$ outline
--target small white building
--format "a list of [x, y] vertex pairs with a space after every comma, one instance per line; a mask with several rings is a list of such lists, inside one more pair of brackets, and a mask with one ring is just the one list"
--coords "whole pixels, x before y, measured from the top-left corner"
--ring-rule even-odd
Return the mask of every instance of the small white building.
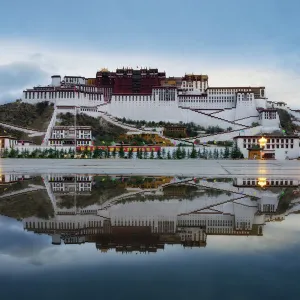
[[245, 158], [252, 159], [276, 159], [280, 160], [289, 159], [294, 159], [299, 157], [299, 136], [268, 136], [264, 137], [260, 136], [237, 136], [233, 138], [235, 142]]
[[259, 109], [259, 120], [261, 124], [264, 128], [272, 128], [276, 129], [279, 128], [280, 123], [280, 119], [278, 114], [277, 109], [271, 108], [267, 109]]
[[[74, 126], [54, 126], [52, 130], [50, 139], [48, 141], [48, 145], [51, 146], [74, 146], [76, 140], [76, 146], [91, 146], [92, 144], [92, 130], [90, 126], [76, 126], [76, 130], [75, 128]], [[76, 135], [75, 136], [75, 131], [76, 131]]]
[[8, 136], [0, 136], [0, 150], [2, 150], [6, 148], [9, 148], [16, 147], [18, 143], [18, 140], [15, 138]]

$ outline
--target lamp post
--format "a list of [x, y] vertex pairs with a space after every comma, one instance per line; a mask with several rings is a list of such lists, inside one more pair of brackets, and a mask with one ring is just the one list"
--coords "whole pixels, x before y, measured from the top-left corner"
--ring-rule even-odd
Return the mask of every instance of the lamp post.
[[[263, 150], [267, 142], [267, 139], [263, 137], [261, 137], [258, 141], [261, 149]], [[261, 157], [262, 159], [262, 156]]]

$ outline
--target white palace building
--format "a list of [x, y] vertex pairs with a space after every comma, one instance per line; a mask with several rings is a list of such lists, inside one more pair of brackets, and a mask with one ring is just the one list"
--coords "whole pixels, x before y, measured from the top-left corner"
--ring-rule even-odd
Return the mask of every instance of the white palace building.
[[52, 76], [52, 82], [47, 86], [39, 86], [28, 89], [23, 92], [22, 102], [33, 103], [48, 101], [55, 104], [57, 112], [73, 111], [76, 106], [79, 111], [95, 117], [105, 114], [115, 117], [136, 120], [157, 121], [168, 121], [173, 123], [184, 122], [192, 122], [204, 126], [218, 126], [224, 129], [231, 128], [236, 130], [249, 128], [255, 123], [271, 130], [279, 129], [279, 118], [273, 102], [267, 101], [265, 87], [209, 87], [208, 82], [208, 76], [191, 74], [180, 77], [166, 77], [165, 72], [160, 72], [156, 69], [142, 69], [136, 70], [128, 68], [124, 68], [111, 72], [105, 69], [98, 71], [95, 78], [87, 78], [75, 76], [66, 76], [62, 78], [58, 75]]

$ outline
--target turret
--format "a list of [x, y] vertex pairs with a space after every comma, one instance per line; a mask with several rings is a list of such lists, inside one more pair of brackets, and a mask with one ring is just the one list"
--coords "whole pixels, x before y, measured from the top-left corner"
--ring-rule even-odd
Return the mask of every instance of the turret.
[[59, 75], [53, 75], [52, 77], [51, 75], [52, 81], [51, 85], [54, 87], [59, 87], [61, 84], [61, 76]]
[[55, 245], [61, 245], [61, 238], [60, 234], [53, 234], [52, 237], [52, 244]]

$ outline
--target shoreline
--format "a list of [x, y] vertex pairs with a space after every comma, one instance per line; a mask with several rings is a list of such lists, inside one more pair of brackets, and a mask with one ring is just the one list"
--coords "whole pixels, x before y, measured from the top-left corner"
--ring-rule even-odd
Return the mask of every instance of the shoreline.
[[228, 177], [241, 177], [254, 176], [259, 177], [282, 176], [283, 178], [290, 177], [300, 179], [299, 164], [294, 161], [278, 161], [274, 160], [270, 161], [238, 160], [201, 160], [197, 159], [177, 160], [153, 160], [149, 159], [145, 160], [131, 159], [129, 160], [123, 159], [40, 159], [5, 158], [0, 160], [0, 169], [1, 173], [36, 174], [36, 175], [45, 174], [83, 174], [106, 175], [131, 175], [174, 176], [199, 177], [203, 176]]

